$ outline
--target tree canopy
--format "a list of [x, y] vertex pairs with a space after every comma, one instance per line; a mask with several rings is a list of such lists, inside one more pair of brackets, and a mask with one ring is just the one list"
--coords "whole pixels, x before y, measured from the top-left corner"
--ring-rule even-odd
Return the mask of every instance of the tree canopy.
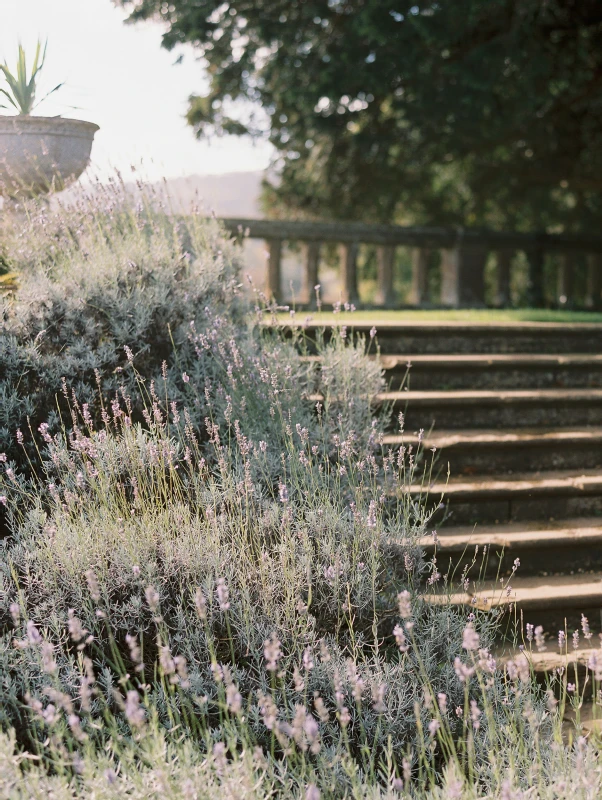
[[166, 27], [162, 44], [193, 43], [206, 64], [211, 86], [205, 95], [191, 97], [187, 118], [199, 136], [222, 134], [266, 136], [276, 149], [278, 180], [266, 185], [265, 198], [273, 213], [383, 221], [400, 220], [468, 224], [509, 224], [524, 228], [559, 224], [576, 229], [591, 225], [602, 209], [602, 4], [597, 0], [452, 0], [420, 3], [416, 0], [210, 0], [118, 0], [131, 10], [130, 20], [160, 19]]

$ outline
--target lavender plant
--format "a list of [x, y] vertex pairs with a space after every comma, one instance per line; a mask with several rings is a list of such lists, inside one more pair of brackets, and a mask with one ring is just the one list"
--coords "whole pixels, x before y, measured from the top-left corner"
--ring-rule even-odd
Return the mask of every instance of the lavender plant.
[[[129, 392], [133, 419], [143, 423], [143, 405], [151, 381], [159, 382], [173, 402], [194, 403], [193, 427], [202, 436], [209, 402], [219, 422], [234, 412], [254, 434], [267, 441], [281, 438], [282, 420], [270, 412], [269, 381], [283, 382], [286, 389], [280, 414], [294, 416], [302, 427], [311, 427], [316, 419], [308, 398], [316, 392], [321, 379], [315, 365], [302, 358], [296, 344], [267, 333], [256, 322], [263, 312], [260, 294], [253, 309], [240, 284], [240, 256], [233, 242], [223, 237], [216, 222], [194, 213], [184, 218], [171, 216], [149, 190], [132, 199], [123, 185], [118, 182], [81, 197], [73, 207], [50, 210], [34, 206], [16, 220], [5, 219], [2, 234], [12, 268], [19, 276], [20, 290], [15, 298], [5, 298], [0, 323], [0, 451], [24, 469], [39, 460], [35, 448], [24, 451], [15, 439], [15, 431], [47, 425], [52, 434], [72, 425], [64, 378], [69, 379], [69, 390], [99, 423], [102, 405], [108, 406], [120, 391]], [[338, 405], [341, 420], [329, 414], [329, 424], [352, 430], [359, 440], [371, 436], [371, 400], [382, 386], [381, 371], [374, 362], [362, 357], [363, 346], [337, 348], [323, 367], [329, 376], [326, 403]], [[363, 393], [351, 396], [348, 384], [350, 374]]]
[[[4, 490], [14, 497], [13, 538], [5, 545], [4, 612], [11, 629], [3, 654], [9, 721], [37, 743], [57, 727], [75, 749], [89, 741], [106, 748], [116, 730], [136, 738], [152, 717], [156, 735], [169, 737], [172, 729], [183, 730], [196, 748], [208, 747], [226, 763], [244, 747], [274, 764], [285, 763], [333, 797], [355, 790], [357, 769], [372, 786], [403, 786], [403, 770], [423, 783], [434, 779], [441, 755], [459, 750], [461, 773], [478, 768], [499, 732], [486, 710], [513, 693], [512, 713], [528, 711], [530, 723], [520, 734], [534, 747], [547, 722], [523, 667], [510, 687], [489, 651], [491, 633], [487, 621], [448, 607], [431, 607], [421, 599], [422, 558], [418, 542], [431, 513], [425, 503], [413, 508], [398, 490], [415, 478], [416, 465], [385, 454], [387, 473], [369, 453], [362, 464], [341, 442], [336, 459], [316, 447], [307, 434], [291, 427], [277, 488], [253, 479], [250, 461], [265, 462], [268, 450], [245, 437], [233, 419], [228, 434], [209, 419], [210, 443], [202, 448], [186, 425], [178, 429], [177, 409], [154, 396], [145, 431], [131, 423], [127, 394], [98, 431], [83, 416], [70, 441], [43, 431], [50, 456], [42, 482], [21, 486], [9, 475]], [[383, 487], [402, 498], [394, 510], [382, 504]], [[116, 718], [111, 726], [96, 728], [95, 715]], [[387, 563], [394, 543], [399, 564]]]
[[[561, 728], [563, 706], [582, 702], [565, 675], [557, 675], [544, 692], [533, 680], [528, 653], [501, 666], [492, 652], [497, 617], [446, 602], [453, 580], [425, 561], [422, 545], [439, 498], [429, 498], [430, 459], [383, 448], [372, 399], [383, 383], [377, 361], [366, 356], [364, 344], [344, 334], [318, 343], [319, 361], [308, 359], [301, 342], [261, 332], [253, 302], [241, 293], [235, 248], [211, 221], [173, 218], [152, 203], [132, 209], [119, 186], [103, 198], [52, 214], [42, 211], [6, 237], [22, 283], [19, 295], [4, 311], [1, 349], [5, 453], [0, 456], [0, 501], [9, 530], [0, 554], [0, 788], [10, 797], [161, 797], [438, 798], [595, 796], [601, 784], [596, 749], [583, 739], [564, 747]], [[602, 668], [595, 659], [587, 669], [597, 688]], [[418, 501], [407, 490], [414, 483], [426, 486]]]

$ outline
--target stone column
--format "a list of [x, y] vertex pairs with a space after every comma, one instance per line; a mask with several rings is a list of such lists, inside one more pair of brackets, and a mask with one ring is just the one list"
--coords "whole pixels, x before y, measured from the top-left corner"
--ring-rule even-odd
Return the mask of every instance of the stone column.
[[507, 250], [501, 250], [496, 252], [496, 289], [495, 306], [501, 308], [509, 307], [511, 303], [511, 289], [510, 285], [511, 279], [511, 265], [514, 252]]
[[387, 308], [393, 308], [396, 304], [395, 292], [393, 286], [395, 258], [396, 247], [384, 245], [377, 248], [377, 303]]
[[357, 273], [357, 259], [359, 247], [359, 243], [355, 242], [341, 244], [341, 270], [342, 298], [343, 302], [349, 303], [355, 305], [359, 304], [359, 299]]
[[560, 307], [571, 308], [574, 304], [574, 278], [575, 264], [570, 254], [560, 254], [557, 272], [557, 301]]
[[319, 267], [321, 243], [316, 241], [311, 241], [306, 244], [305, 251], [306, 264], [305, 281], [307, 291], [308, 303], [309, 308], [316, 309], [316, 292], [315, 287], [319, 282]]
[[529, 265], [529, 277], [527, 294], [529, 307], [540, 308], [544, 307], [545, 302], [543, 281], [544, 251], [540, 247], [526, 252]]
[[271, 239], [266, 242], [268, 250], [266, 293], [269, 299], [272, 299], [277, 302], [281, 302], [282, 295], [281, 290], [281, 269], [282, 243], [282, 239]]
[[585, 304], [587, 308], [594, 310], [598, 310], [602, 309], [602, 253], [595, 253], [587, 255], [587, 283]]
[[442, 251], [441, 300], [442, 305], [453, 308], [460, 307], [485, 307], [485, 297], [484, 270], [488, 252], [483, 246], [459, 242], [456, 248]]
[[428, 271], [430, 255], [431, 251], [426, 248], [414, 248], [412, 251], [412, 281], [410, 297], [410, 304], [417, 306], [421, 306], [428, 303], [430, 299], [428, 277]]

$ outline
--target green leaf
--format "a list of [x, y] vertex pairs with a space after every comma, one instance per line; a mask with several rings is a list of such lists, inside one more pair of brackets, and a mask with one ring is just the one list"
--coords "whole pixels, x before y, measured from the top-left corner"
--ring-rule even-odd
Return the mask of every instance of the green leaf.
[[[19, 109], [18, 105], [16, 103], [11, 96], [6, 90], [2, 89], [0, 89], [0, 93], [1, 93], [6, 96], [6, 97], [13, 107]], [[1, 106], [4, 108], [9, 108], [6, 106]]]
[[64, 82], [61, 82], [46, 94], [32, 107], [35, 108], [52, 94], [61, 88], [64, 84]]
[[61, 87], [63, 83], [59, 84], [44, 96], [41, 101], [35, 103], [35, 97], [38, 84], [38, 76], [44, 65], [46, 58], [47, 40], [42, 48], [42, 42], [38, 39], [29, 78], [27, 72], [27, 59], [24, 47], [19, 42], [16, 69], [16, 74], [12, 72], [7, 63], [0, 65], [0, 69], [8, 85], [8, 90], [1, 90], [21, 115], [29, 115], [37, 105]]

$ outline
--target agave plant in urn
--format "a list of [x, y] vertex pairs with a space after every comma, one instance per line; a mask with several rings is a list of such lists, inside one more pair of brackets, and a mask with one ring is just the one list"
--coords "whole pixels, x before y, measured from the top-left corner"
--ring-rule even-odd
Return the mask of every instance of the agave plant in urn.
[[38, 41], [29, 77], [25, 49], [19, 45], [16, 71], [12, 72], [7, 63], [0, 64], [0, 70], [6, 82], [0, 92], [4, 101], [0, 106], [15, 113], [0, 116], [0, 195], [15, 200], [19, 200], [61, 190], [78, 178], [88, 166], [94, 135], [98, 128], [97, 124], [75, 119], [39, 116], [32, 113], [46, 97], [61, 88], [62, 84], [56, 86], [38, 101], [36, 94], [39, 76], [45, 62], [46, 46]]

